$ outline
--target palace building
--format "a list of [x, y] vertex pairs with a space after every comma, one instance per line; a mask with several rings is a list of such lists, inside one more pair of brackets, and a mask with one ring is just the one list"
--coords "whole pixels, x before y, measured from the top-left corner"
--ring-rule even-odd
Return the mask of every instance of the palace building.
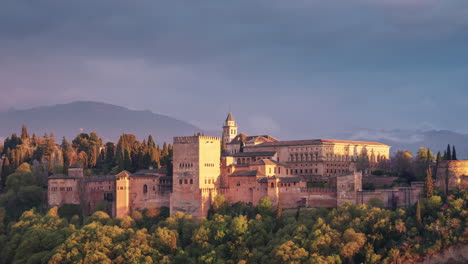
[[336, 207], [348, 202], [357, 204], [366, 203], [372, 198], [380, 198], [387, 207], [409, 205], [416, 202], [422, 190], [422, 183], [414, 183], [409, 187], [397, 187], [369, 192], [362, 190], [363, 173], [357, 170], [361, 163], [366, 165], [361, 170], [366, 174], [377, 168], [378, 164], [389, 159], [390, 146], [376, 142], [372, 142], [320, 139], [281, 141], [269, 135], [248, 136], [242, 133], [238, 134], [238, 126], [230, 112], [225, 121], [221, 138], [201, 135], [174, 138], [173, 147], [172, 176], [164, 169], [150, 169], [133, 173], [124, 171], [116, 175], [85, 177], [80, 166], [71, 166], [68, 175], [54, 175], [49, 178], [48, 197], [50, 206], [60, 206], [64, 204], [80, 204], [86, 214], [92, 213], [98, 204], [106, 204], [110, 213], [115, 217], [128, 215], [134, 210], [140, 210], [153, 206], [170, 208], [171, 214], [180, 211], [198, 218], [205, 217], [215, 197], [220, 194], [225, 196], [227, 200], [234, 203], [240, 201], [256, 205], [262, 197], [268, 196], [274, 205], [283, 208], [296, 208], [300, 206], [321, 207]]

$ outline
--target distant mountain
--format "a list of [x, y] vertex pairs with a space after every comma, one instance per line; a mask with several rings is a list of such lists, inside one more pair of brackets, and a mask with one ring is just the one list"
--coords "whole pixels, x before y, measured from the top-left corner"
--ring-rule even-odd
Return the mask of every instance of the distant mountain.
[[106, 141], [111, 141], [116, 142], [121, 134], [126, 133], [135, 134], [139, 140], [146, 139], [150, 133], [155, 139], [159, 143], [166, 141], [171, 143], [174, 136], [182, 136], [191, 135], [197, 132], [201, 132], [200, 129], [186, 122], [182, 121], [166, 116], [153, 113], [149, 111], [137, 111], [114, 105], [95, 102], [79, 102], [41, 107], [25, 110], [12, 110], [0, 112], [0, 137], [4, 138], [15, 132], [20, 135], [22, 124], [27, 126], [30, 134], [35, 133], [40, 137], [45, 133], [54, 132], [57, 142], [61, 142], [61, 137], [66, 136], [70, 141], [78, 135], [82, 129], [85, 133], [95, 132]]
[[392, 151], [393, 153], [399, 150], [410, 150], [415, 155], [419, 147], [425, 147], [430, 149], [435, 155], [439, 150], [443, 155], [443, 151], [447, 149], [447, 144], [455, 145], [458, 159], [468, 159], [468, 135], [445, 130], [415, 131], [396, 130], [388, 131], [363, 130], [352, 134], [348, 134], [346, 137], [353, 140], [369, 140], [378, 141], [392, 146]]

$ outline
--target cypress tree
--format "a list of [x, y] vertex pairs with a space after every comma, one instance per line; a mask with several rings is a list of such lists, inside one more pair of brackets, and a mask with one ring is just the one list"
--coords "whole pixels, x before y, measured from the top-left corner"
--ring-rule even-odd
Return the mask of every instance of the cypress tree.
[[443, 160], [448, 160], [447, 157], [447, 152], [448, 151], [444, 150]]
[[452, 151], [452, 160], [457, 160], [456, 150], [454, 145], [451, 147], [453, 148]]
[[452, 160], [452, 156], [451, 151], [450, 144], [448, 144], [447, 149], [447, 160]]
[[282, 208], [280, 203], [280, 199], [278, 198], [277, 208], [276, 215], [276, 219], [278, 220], [282, 219]]
[[27, 139], [29, 139], [29, 135], [27, 127], [24, 125], [23, 124], [22, 129], [21, 138], [23, 141]]
[[7, 177], [10, 173], [10, 162], [8, 158], [9, 157], [5, 157], [4, 161], [3, 159], [3, 164], [2, 168], [1, 175], [0, 183], [2, 188], [4, 188], [6, 183], [6, 179]]
[[416, 204], [416, 216], [415, 216], [418, 223], [419, 224], [423, 223], [422, 222], [421, 212], [420, 201], [418, 200]]
[[433, 183], [432, 172], [431, 168], [428, 168], [427, 170], [425, 184], [425, 192], [426, 198], [429, 198], [433, 196]]
[[437, 165], [442, 159], [440, 151], [437, 153], [436, 161]]

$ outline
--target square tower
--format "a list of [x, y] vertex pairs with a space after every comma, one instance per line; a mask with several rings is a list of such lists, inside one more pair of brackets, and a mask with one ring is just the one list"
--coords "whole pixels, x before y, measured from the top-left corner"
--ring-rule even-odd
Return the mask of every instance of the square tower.
[[220, 137], [198, 136], [191, 137], [174, 137], [173, 148], [173, 190], [170, 201], [170, 205], [171, 215], [179, 211], [193, 215], [195, 218], [206, 217], [212, 199], [215, 195], [217, 186], [219, 185], [220, 169]]

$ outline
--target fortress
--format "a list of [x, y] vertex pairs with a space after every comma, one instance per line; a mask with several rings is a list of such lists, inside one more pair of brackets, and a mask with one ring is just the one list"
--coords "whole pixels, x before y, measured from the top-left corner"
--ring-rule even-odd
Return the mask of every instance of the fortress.
[[[150, 207], [169, 207], [172, 214], [179, 211], [201, 218], [206, 216], [215, 196], [221, 193], [230, 202], [240, 201], [256, 205], [262, 197], [268, 196], [275, 207], [288, 208], [296, 208], [300, 206], [321, 207], [336, 207], [348, 202], [357, 204], [369, 202], [371, 198], [378, 198], [384, 202], [384, 206], [389, 207], [412, 205], [418, 200], [423, 189], [423, 183], [413, 182], [410, 187], [396, 187], [371, 191], [362, 191], [362, 172], [357, 171], [356, 166], [363, 159], [368, 162], [364, 174], [376, 169], [379, 163], [389, 159], [390, 146], [376, 142], [317, 139], [309, 140], [280, 141], [269, 135], [248, 136], [242, 133], [238, 134], [238, 127], [230, 112], [224, 124], [222, 138], [199, 135], [184, 137], [174, 137], [173, 148], [173, 175], [168, 175], [167, 169], [150, 169], [131, 173], [124, 171], [116, 175], [85, 177], [82, 168], [75, 166], [70, 167], [68, 175], [52, 175], [48, 181], [48, 198], [49, 206], [60, 206], [66, 204], [80, 204], [86, 214], [92, 213], [100, 203], [108, 206], [107, 210], [115, 217], [127, 216], [134, 210], [140, 210]], [[443, 183], [452, 188], [461, 184], [461, 178], [450, 174], [451, 170], [440, 167], [438, 173], [445, 176]], [[456, 166], [448, 163], [449, 168]]]

